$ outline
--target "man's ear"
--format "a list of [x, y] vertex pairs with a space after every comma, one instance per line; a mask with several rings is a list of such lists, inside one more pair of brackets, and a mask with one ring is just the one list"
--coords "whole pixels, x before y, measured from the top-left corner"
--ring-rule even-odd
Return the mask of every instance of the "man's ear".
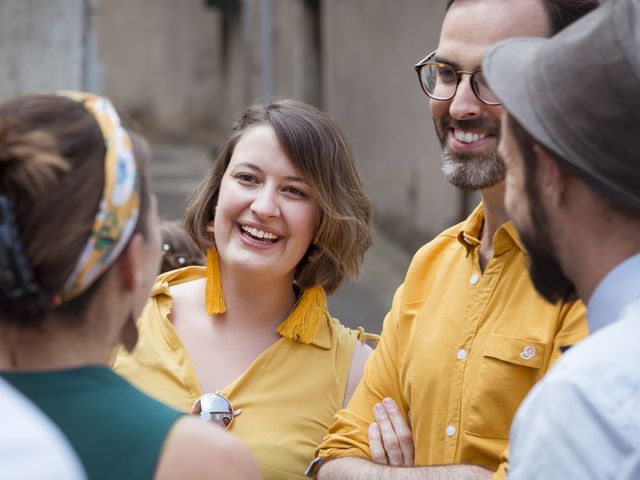
[[129, 292], [134, 291], [138, 288], [142, 280], [142, 270], [143, 248], [144, 239], [141, 233], [135, 233], [123, 251], [118, 260], [118, 266], [119, 278], [121, 285], [124, 290]]
[[552, 206], [557, 206], [561, 204], [566, 195], [566, 191], [568, 183], [567, 179], [568, 172], [551, 156], [547, 150], [536, 143], [534, 146], [534, 152], [537, 158], [539, 190], [541, 194], [550, 201]]

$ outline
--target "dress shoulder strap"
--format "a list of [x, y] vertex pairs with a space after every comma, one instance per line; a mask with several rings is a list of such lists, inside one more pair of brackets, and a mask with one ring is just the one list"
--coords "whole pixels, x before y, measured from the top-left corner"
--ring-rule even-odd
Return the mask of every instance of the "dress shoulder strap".
[[357, 338], [361, 343], [365, 343], [370, 342], [374, 348], [379, 344], [380, 335], [372, 333], [366, 332], [362, 326], [356, 327]]

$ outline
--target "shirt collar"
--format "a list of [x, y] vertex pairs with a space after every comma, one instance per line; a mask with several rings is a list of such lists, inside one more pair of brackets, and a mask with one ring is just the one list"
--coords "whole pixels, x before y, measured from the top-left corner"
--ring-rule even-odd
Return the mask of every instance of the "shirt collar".
[[640, 252], [623, 261], [606, 274], [597, 286], [588, 302], [587, 315], [591, 333], [615, 321], [619, 316], [626, 305], [635, 299], [640, 298]]
[[[480, 245], [480, 238], [484, 221], [484, 212], [482, 203], [481, 202], [461, 225], [461, 229], [458, 233], [457, 238], [460, 243], [464, 246], [468, 254], [472, 250]], [[526, 253], [526, 251], [516, 230], [510, 220], [499, 228], [494, 237], [494, 253], [498, 253], [508, 247], [515, 243], [519, 249]]]
[[513, 241], [518, 247], [522, 251], [527, 254], [526, 250], [516, 229], [512, 222], [508, 220], [502, 227], [508, 234]]
[[199, 266], [189, 266], [162, 273], [157, 276], [151, 291], [150, 296], [153, 297], [160, 295], [170, 296], [169, 289], [170, 285], [175, 285], [202, 278], [206, 275], [206, 271], [205, 267]]
[[331, 331], [330, 324], [329, 315], [327, 315], [325, 320], [322, 321], [320, 326], [314, 338], [312, 339], [311, 344], [323, 349], [328, 350], [331, 348]]
[[459, 242], [464, 246], [468, 255], [472, 250], [480, 245], [480, 239], [482, 228], [484, 221], [484, 217], [482, 204], [479, 204], [469, 216], [461, 225], [461, 229], [458, 233], [457, 238]]

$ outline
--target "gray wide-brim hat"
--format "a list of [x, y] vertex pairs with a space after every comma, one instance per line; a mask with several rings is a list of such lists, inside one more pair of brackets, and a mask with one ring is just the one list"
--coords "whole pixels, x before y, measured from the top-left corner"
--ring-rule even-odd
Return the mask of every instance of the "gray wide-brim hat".
[[551, 38], [512, 38], [494, 45], [486, 54], [483, 64], [483, 71], [490, 87], [510, 114], [540, 143], [561, 157], [588, 182], [617, 200], [635, 209], [640, 209], [640, 0], [611, 0]]

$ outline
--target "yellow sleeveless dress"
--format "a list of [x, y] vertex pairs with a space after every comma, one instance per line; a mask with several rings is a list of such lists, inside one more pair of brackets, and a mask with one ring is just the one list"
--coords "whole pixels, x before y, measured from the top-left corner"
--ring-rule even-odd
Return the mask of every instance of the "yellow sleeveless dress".
[[[269, 480], [303, 479], [305, 470], [312, 459], [314, 450], [332, 423], [334, 415], [342, 406], [352, 355], [360, 333], [342, 326], [335, 318], [323, 325], [310, 345], [282, 337], [260, 354], [245, 372], [219, 392], [229, 399], [235, 409], [242, 409], [242, 413], [234, 419], [229, 430], [249, 446], [260, 465], [263, 478]], [[205, 275], [204, 267], [188, 267], [163, 274], [158, 277], [150, 298], [138, 322], [140, 336], [136, 349], [129, 355], [123, 348], [116, 358], [114, 369], [142, 391], [181, 411], [189, 412], [196, 399], [203, 394], [188, 352], [167, 317], [172, 307], [169, 286], [201, 278]]]

